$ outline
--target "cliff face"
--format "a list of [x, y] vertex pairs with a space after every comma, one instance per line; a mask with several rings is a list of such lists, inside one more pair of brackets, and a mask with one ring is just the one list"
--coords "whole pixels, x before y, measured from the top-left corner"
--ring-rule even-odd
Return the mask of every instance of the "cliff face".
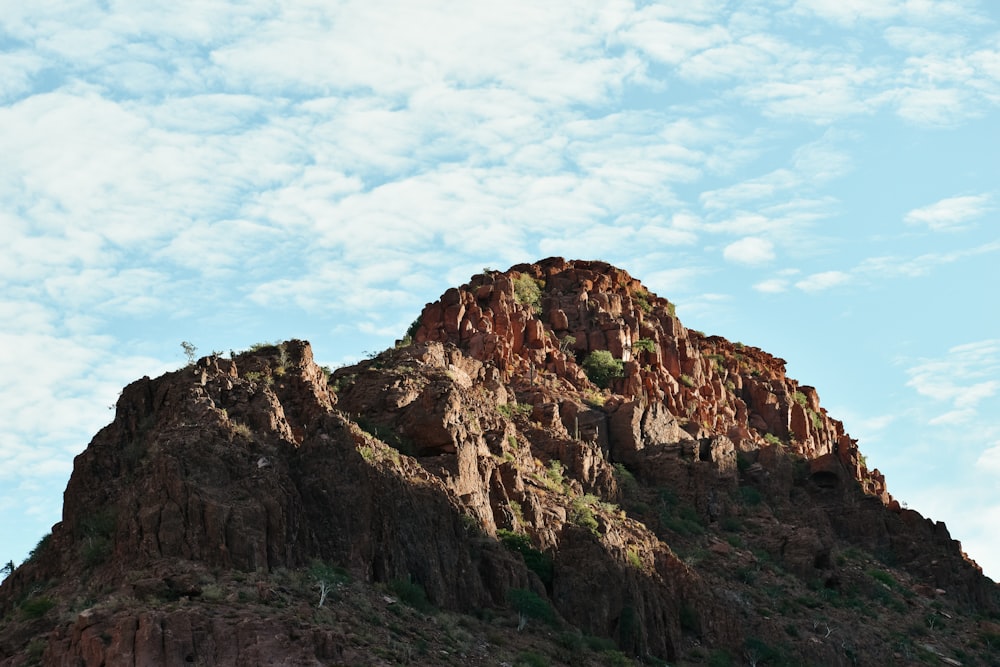
[[[762, 351], [684, 329], [669, 303], [609, 264], [551, 259], [501, 272], [485, 272], [426, 307], [403, 345], [328, 376], [302, 340], [263, 347], [228, 358], [210, 357], [161, 378], [139, 380], [123, 390], [114, 419], [77, 458], [66, 493], [63, 520], [0, 588], [0, 665], [42, 664], [493, 664], [513, 662], [529, 640], [554, 663], [607, 662], [564, 637], [611, 641], [621, 654], [650, 660], [815, 664], [907, 664], [928, 654], [976, 665], [976, 646], [1000, 635], [990, 622], [966, 620], [1000, 612], [998, 588], [967, 560], [946, 529], [895, 503], [878, 471], [867, 471], [855, 441], [820, 406], [817, 391], [785, 377], [783, 361]], [[368, 636], [387, 623], [383, 606], [413, 629], [429, 622], [422, 603], [463, 615], [480, 641], [427, 653], [427, 640], [400, 633]], [[561, 628], [562, 642], [545, 639], [549, 627]]]

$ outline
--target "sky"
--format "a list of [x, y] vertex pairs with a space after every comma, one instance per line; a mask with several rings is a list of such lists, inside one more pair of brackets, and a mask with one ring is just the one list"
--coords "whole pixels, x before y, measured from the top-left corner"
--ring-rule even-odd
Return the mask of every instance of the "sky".
[[900, 501], [947, 526], [993, 579], [1000, 579], [1000, 51], [1000, 6], [992, 0], [746, 0], [505, 2], [362, 0], [144, 0], [0, 0], [0, 376], [0, 562], [20, 562], [57, 520], [74, 458], [113, 416], [111, 409], [125, 383], [184, 366], [183, 340], [205, 354], [290, 338], [310, 340], [318, 362], [336, 367], [392, 345], [428, 302], [486, 267], [498, 269], [551, 256], [610, 261], [674, 303], [685, 326], [765, 349], [787, 361], [788, 375], [817, 388], [824, 408], [841, 420]]

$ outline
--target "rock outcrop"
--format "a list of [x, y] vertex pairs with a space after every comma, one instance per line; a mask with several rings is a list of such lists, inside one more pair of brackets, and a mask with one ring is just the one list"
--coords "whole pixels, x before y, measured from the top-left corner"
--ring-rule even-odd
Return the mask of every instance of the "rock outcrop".
[[[820, 405], [818, 392], [786, 376], [783, 361], [758, 349], [684, 329], [670, 305], [624, 271], [602, 263], [551, 259], [501, 272], [487, 271], [426, 306], [407, 340], [375, 357], [327, 375], [303, 340], [268, 345], [224, 359], [213, 355], [160, 378], [135, 381], [122, 392], [114, 419], [77, 458], [65, 496], [63, 519], [29, 559], [0, 586], [0, 664], [147, 665], [382, 664], [364, 653], [323, 605], [332, 577], [414, 593], [438, 609], [478, 615], [516, 612], [516, 628], [551, 611], [554, 623], [581, 635], [613, 641], [619, 652], [649, 660], [698, 661], [706, 658], [834, 665], [905, 664], [922, 646], [858, 619], [857, 607], [902, 624], [947, 610], [948, 619], [1000, 613], [1000, 594], [943, 527], [898, 506], [878, 470], [868, 471], [854, 439]], [[934, 636], [932, 651], [954, 651], [954, 641]], [[407, 656], [417, 664], [439, 664], [444, 658]], [[969, 625], [957, 638], [991, 631]], [[317, 587], [321, 611], [310, 610]]]

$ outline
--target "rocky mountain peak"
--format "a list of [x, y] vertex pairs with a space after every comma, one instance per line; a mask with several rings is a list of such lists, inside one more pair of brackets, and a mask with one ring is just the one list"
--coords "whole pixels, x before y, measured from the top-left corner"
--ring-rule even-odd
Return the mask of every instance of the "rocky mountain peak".
[[407, 337], [391, 349], [331, 373], [315, 364], [310, 344], [297, 340], [261, 345], [231, 357], [209, 356], [160, 378], [143, 378], [124, 388], [114, 418], [76, 459], [60, 522], [0, 587], [0, 664], [217, 664], [626, 664], [630, 663], [883, 665], [985, 656], [1000, 633], [998, 589], [964, 555], [945, 527], [893, 502], [878, 471], [867, 471], [855, 440], [821, 407], [817, 391], [786, 376], [784, 361], [757, 349], [683, 328], [670, 304], [622, 270], [600, 262], [548, 259], [502, 272], [487, 270], [426, 306]]
[[[486, 271], [473, 277], [468, 284], [448, 290], [439, 301], [425, 306], [413, 335], [415, 342], [434, 341], [453, 344], [475, 359], [494, 365], [507, 380], [553, 395], [572, 394], [591, 398], [605, 384], [609, 410], [621, 402], [632, 404], [629, 411], [660, 405], [678, 419], [693, 439], [725, 435], [737, 449], [749, 451], [783, 445], [811, 461], [827, 484], [845, 474], [861, 483], [867, 492], [898, 510], [886, 489], [882, 474], [867, 470], [855, 442], [845, 431], [842, 422], [829, 417], [820, 405], [817, 391], [785, 376], [785, 361], [758, 349], [686, 329], [677, 318], [673, 304], [649, 291], [625, 271], [603, 262], [550, 258], [534, 264], [518, 264], [506, 272]], [[587, 362], [594, 352], [611, 354], [607, 372], [587, 375]]]

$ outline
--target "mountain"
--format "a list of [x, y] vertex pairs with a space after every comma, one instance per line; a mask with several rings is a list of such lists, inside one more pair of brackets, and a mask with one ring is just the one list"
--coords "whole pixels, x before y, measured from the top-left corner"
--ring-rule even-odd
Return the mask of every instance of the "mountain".
[[124, 388], [113, 419], [75, 460], [61, 520], [0, 587], [0, 665], [604, 665], [608, 664], [819, 665], [1000, 665], [1000, 590], [964, 553], [946, 528], [893, 501], [880, 472], [868, 469], [855, 441], [821, 406], [817, 391], [786, 376], [784, 362], [762, 350], [683, 328], [668, 300], [651, 293], [625, 271], [601, 262], [551, 258], [502, 272], [487, 270], [428, 305], [396, 347], [332, 372], [315, 364], [309, 343], [293, 340], [223, 357], [213, 355], [155, 379], [143, 378]]

